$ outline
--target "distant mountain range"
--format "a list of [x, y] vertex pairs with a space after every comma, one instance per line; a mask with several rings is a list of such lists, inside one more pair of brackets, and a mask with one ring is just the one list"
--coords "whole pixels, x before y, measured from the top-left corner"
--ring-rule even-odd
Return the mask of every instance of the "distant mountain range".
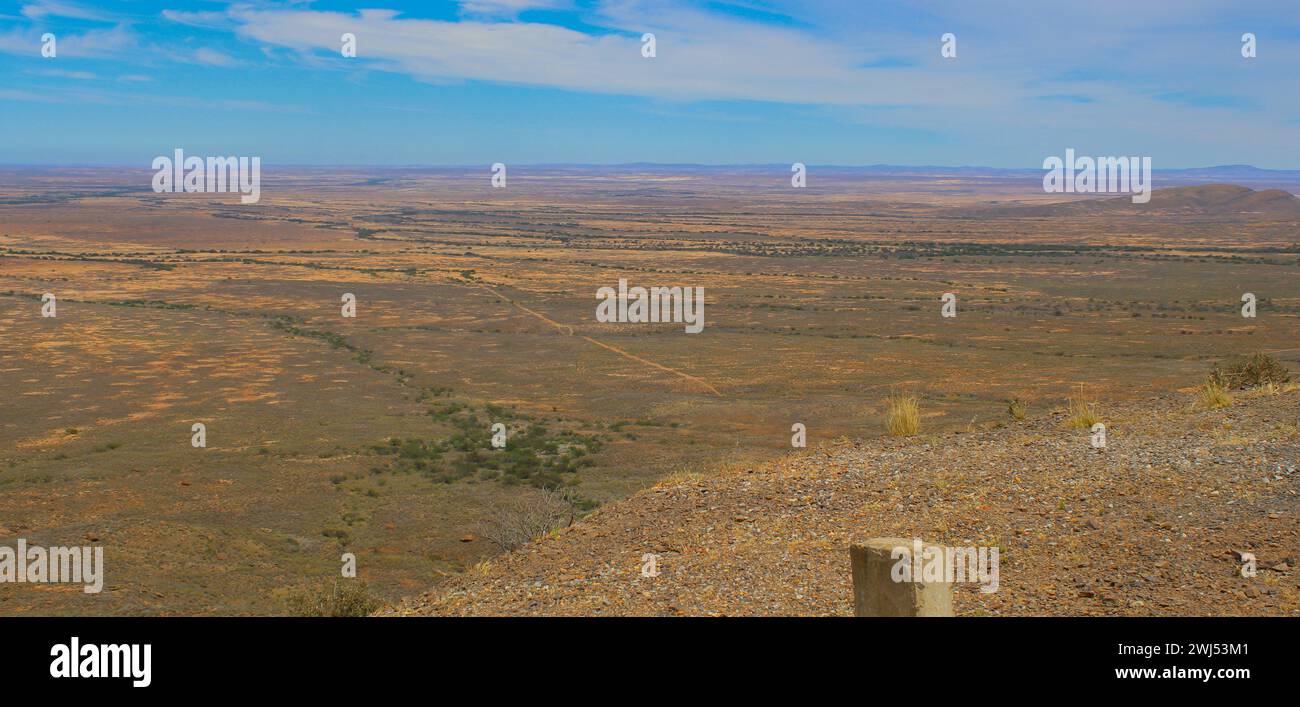
[[[1015, 168], [1002, 168], [975, 166], [902, 165], [886, 164], [858, 165], [831, 165], [808, 163], [808, 168], [824, 171], [912, 175], [990, 174], [1042, 176], [1043, 170], [1035, 167]], [[775, 169], [789, 170], [790, 165], [786, 163], [763, 163], [724, 165], [638, 162], [605, 165], [591, 164], [542, 164], [526, 165], [533, 168], [681, 171], [769, 171]], [[1292, 170], [1265, 169], [1242, 164], [1174, 169], [1153, 168], [1154, 174], [1173, 177], [1226, 180], [1285, 179], [1300, 180], [1300, 169]]]
[[[807, 165], [810, 175], [850, 177], [857, 174], [880, 179], [971, 178], [992, 178], [1004, 183], [1040, 184], [1045, 170], [1036, 168], [998, 168], [975, 166], [896, 165], [882, 164], [852, 166], [848, 165], [822, 165], [813, 163]], [[1242, 164], [1174, 169], [1152, 169], [1156, 187], [1185, 186], [1230, 183], [1257, 189], [1281, 189], [1295, 194], [1300, 192], [1300, 170], [1265, 169]], [[783, 163], [717, 165], [639, 162], [613, 165], [559, 164], [518, 165], [532, 170], [683, 173], [702, 172], [766, 173], [771, 172], [788, 173], [792, 165]]]

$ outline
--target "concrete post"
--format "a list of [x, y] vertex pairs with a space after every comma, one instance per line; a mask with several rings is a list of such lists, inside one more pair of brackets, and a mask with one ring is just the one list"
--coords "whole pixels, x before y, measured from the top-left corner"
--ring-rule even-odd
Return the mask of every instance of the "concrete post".
[[[921, 543], [921, 554], [914, 558], [917, 546], [913, 539], [899, 538], [874, 538], [850, 547], [855, 616], [953, 616], [953, 584], [945, 582], [924, 582], [920, 573], [913, 577], [913, 569], [924, 565], [926, 560], [937, 556], [939, 562], [948, 563], [947, 548]], [[911, 565], [905, 569], [894, 570], [899, 563]], [[895, 581], [900, 575], [911, 581]], [[932, 548], [928, 553], [924, 548]]]

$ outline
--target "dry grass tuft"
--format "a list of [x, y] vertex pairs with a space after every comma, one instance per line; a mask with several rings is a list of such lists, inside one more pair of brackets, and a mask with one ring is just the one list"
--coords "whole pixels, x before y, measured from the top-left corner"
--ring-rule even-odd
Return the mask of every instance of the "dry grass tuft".
[[372, 595], [364, 582], [353, 579], [340, 582], [336, 580], [330, 588], [321, 590], [306, 590], [295, 594], [289, 598], [289, 608], [293, 615], [315, 617], [365, 617], [379, 609], [383, 604], [380, 600]]
[[919, 430], [919, 409], [917, 396], [906, 393], [892, 393], [887, 401], [887, 410], [885, 426], [890, 436], [912, 436], [917, 434]]
[[696, 470], [683, 468], [672, 471], [659, 479], [654, 485], [655, 488], [665, 488], [693, 482], [698, 480], [704, 478], [704, 475]]
[[1017, 398], [1008, 399], [1007, 410], [1012, 419], [1019, 421], [1026, 419], [1027, 413], [1027, 406], [1024, 402]]
[[1232, 405], [1233, 399], [1222, 383], [1216, 377], [1210, 376], [1199, 389], [1199, 401], [1202, 407], [1208, 410], [1220, 409]]
[[1101, 421], [1101, 417], [1097, 411], [1095, 402], [1088, 400], [1081, 385], [1075, 395], [1069, 396], [1066, 425], [1073, 428], [1091, 429], [1093, 425]]
[[1273, 396], [1281, 394], [1285, 390], [1283, 386], [1273, 382], [1267, 382], [1259, 387], [1256, 391], [1260, 396]]

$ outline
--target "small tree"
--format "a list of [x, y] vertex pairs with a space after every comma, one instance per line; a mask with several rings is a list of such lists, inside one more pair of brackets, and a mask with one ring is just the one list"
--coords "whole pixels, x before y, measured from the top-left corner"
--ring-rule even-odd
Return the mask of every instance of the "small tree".
[[511, 551], [559, 527], [570, 525], [575, 521], [578, 507], [571, 493], [550, 489], [524, 491], [505, 503], [494, 507], [487, 519], [476, 525], [477, 533], [505, 551]]

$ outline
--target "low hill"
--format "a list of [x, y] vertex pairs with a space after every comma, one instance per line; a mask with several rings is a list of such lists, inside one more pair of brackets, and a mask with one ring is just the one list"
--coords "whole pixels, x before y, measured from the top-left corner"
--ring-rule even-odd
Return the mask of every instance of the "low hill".
[[1289, 192], [1278, 189], [1255, 190], [1245, 187], [1228, 184], [1204, 185], [1154, 189], [1147, 204], [1132, 203], [1132, 196], [1106, 197], [1081, 196], [1072, 201], [1032, 206], [986, 207], [979, 209], [968, 209], [969, 215], [1006, 215], [1044, 217], [1060, 216], [1169, 214], [1232, 217], [1256, 217], [1290, 219], [1300, 219], [1300, 199]]
[[[1288, 192], [1277, 189], [1256, 190], [1229, 184], [1211, 184], [1153, 190], [1151, 201], [1144, 206], [1170, 212], [1189, 214], [1232, 215], [1261, 215], [1300, 216], [1300, 199]], [[1141, 206], [1132, 202], [1131, 197], [1120, 197], [1087, 203], [1087, 207], [1106, 211], [1125, 211]]]
[[[917, 537], [943, 545], [1001, 547], [1000, 588], [983, 594], [973, 585], [958, 585], [955, 602], [958, 615], [1300, 615], [1297, 562], [1300, 546], [1300, 391], [1242, 394], [1228, 409], [1194, 411], [1186, 394], [1100, 409], [1110, 435], [1105, 450], [1091, 447], [1087, 431], [1067, 428], [1060, 411], [982, 432], [830, 443], [765, 466], [737, 469], [717, 476], [671, 480], [610, 505], [566, 529], [476, 568], [424, 596], [412, 598], [382, 613], [396, 615], [844, 615], [852, 613], [849, 546], [854, 540], [886, 536]], [[1258, 558], [1258, 576], [1244, 579], [1233, 551], [1249, 551]], [[641, 576], [644, 553], [658, 554], [659, 577]]]

